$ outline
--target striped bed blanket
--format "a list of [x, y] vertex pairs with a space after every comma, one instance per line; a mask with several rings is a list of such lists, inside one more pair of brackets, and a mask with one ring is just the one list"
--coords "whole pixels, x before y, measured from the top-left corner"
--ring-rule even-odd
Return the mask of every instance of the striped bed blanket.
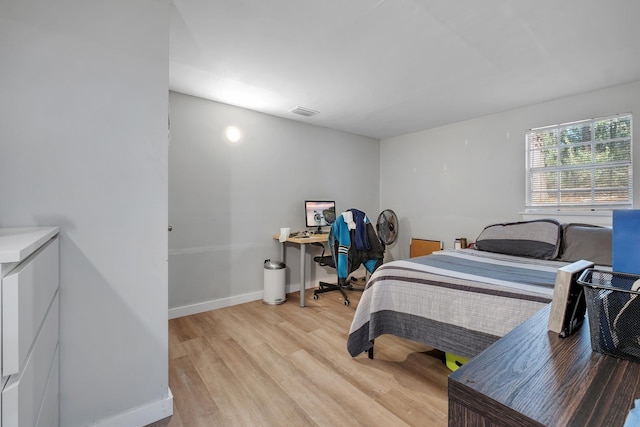
[[470, 358], [476, 355], [551, 302], [557, 269], [568, 264], [564, 262], [543, 260], [498, 254], [470, 249], [443, 251], [426, 256], [404, 260], [392, 261], [383, 265], [373, 273], [358, 305], [348, 336], [347, 350], [354, 357], [373, 348], [374, 339], [384, 334], [388, 334], [423, 343], [443, 351]]

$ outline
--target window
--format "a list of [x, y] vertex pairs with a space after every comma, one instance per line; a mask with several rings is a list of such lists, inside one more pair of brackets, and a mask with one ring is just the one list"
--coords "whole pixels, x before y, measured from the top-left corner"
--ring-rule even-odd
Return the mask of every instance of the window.
[[526, 135], [526, 209], [538, 209], [543, 208], [591, 210], [596, 209], [629, 208], [633, 206], [632, 193], [632, 114], [624, 114], [611, 117], [586, 120], [530, 130]]

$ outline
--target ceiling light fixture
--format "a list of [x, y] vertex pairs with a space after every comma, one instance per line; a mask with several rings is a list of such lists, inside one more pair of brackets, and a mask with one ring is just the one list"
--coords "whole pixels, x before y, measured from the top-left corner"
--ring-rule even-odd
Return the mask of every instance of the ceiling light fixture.
[[307, 117], [313, 116], [314, 115], [319, 114], [319, 112], [308, 108], [297, 106], [297, 107], [291, 109], [289, 112]]

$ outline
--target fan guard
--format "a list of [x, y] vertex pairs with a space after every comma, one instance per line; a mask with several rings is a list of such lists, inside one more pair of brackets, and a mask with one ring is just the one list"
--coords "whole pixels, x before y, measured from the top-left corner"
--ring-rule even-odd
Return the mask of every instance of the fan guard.
[[380, 213], [377, 220], [376, 229], [379, 238], [382, 243], [386, 245], [390, 245], [396, 241], [398, 237], [398, 220], [397, 216], [393, 210], [389, 209], [386, 209]]

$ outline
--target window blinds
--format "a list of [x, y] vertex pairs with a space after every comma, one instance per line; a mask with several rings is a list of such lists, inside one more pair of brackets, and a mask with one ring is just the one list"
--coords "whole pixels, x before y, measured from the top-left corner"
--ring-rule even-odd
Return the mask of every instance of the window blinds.
[[627, 114], [610, 117], [586, 120], [530, 130], [526, 135], [526, 208], [548, 207], [553, 208], [581, 209], [616, 208], [632, 207], [633, 182], [632, 177], [632, 114]]

